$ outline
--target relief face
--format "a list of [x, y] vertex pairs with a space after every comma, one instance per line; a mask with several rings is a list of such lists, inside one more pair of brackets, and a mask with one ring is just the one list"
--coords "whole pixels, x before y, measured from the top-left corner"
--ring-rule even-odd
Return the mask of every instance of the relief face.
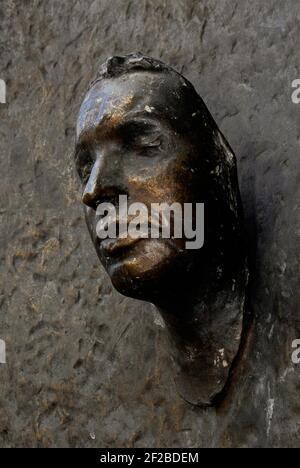
[[[233, 279], [242, 255], [241, 226], [241, 205], [238, 188], [235, 157], [202, 100], [193, 87], [185, 78], [166, 65], [151, 58], [133, 54], [128, 56], [112, 58], [107, 61], [100, 76], [90, 87], [80, 108], [77, 124], [75, 157], [76, 165], [83, 187], [83, 201], [88, 228], [97, 253], [116, 289], [124, 295], [149, 301], [159, 305], [171, 302], [175, 304], [192, 300], [195, 293], [194, 289], [217, 288], [220, 282]], [[184, 211], [185, 204], [205, 204], [205, 242], [196, 250], [188, 250], [185, 230], [180, 238], [174, 234], [175, 229], [175, 216], [170, 220], [170, 238], [121, 237], [100, 239], [97, 233], [97, 227], [103, 213], [99, 216], [98, 207], [104, 203], [110, 203], [117, 207], [120, 195], [126, 196], [128, 205], [140, 203], [147, 207], [150, 214], [152, 204], [180, 205]], [[197, 223], [196, 208], [191, 215], [191, 225]], [[122, 219], [116, 218], [116, 224], [122, 224]]]
[[[179, 394], [190, 403], [203, 406], [215, 404], [224, 390], [232, 373], [231, 368], [239, 351], [242, 337], [247, 271], [243, 235], [242, 209], [237, 178], [236, 161], [232, 151], [194, 87], [181, 75], [161, 62], [139, 54], [132, 54], [124, 57], [113, 57], [104, 64], [96, 81], [92, 83], [80, 108], [77, 124], [75, 162], [83, 187], [82, 197], [87, 225], [98, 256], [117, 290], [127, 296], [151, 302], [157, 306], [169, 332], [172, 360], [175, 365], [175, 381]], [[174, 211], [168, 222], [169, 236], [144, 236], [144, 230], [136, 236], [131, 231], [124, 237], [122, 231], [106, 238], [99, 235], [99, 226], [124, 226], [122, 197], [126, 197], [127, 205], [141, 204], [146, 210], [142, 217], [147, 233], [153, 222], [152, 205], [177, 206], [184, 213], [182, 235], [177, 235], [178, 219]], [[186, 231], [185, 207], [194, 207], [189, 220], [197, 235], [197, 206], [204, 206], [203, 240], [196, 249], [189, 249], [190, 231]], [[119, 208], [114, 214], [104, 215], [103, 204]], [[156, 219], [159, 234], [163, 232], [163, 216]], [[129, 215], [126, 219], [126, 229], [132, 220]]]
[[[192, 110], [182, 95], [183, 84], [179, 78], [162, 73], [137, 72], [100, 81], [89, 90], [80, 109], [77, 126], [76, 166], [84, 187], [82, 200], [85, 206], [86, 221], [97, 253], [117, 290], [125, 295], [153, 301], [172, 290], [176, 284], [183, 288], [188, 272], [202, 252], [189, 251], [185, 248], [186, 238], [155, 239], [149, 238], [125, 239], [119, 238], [102, 240], [97, 237], [96, 228], [99, 218], [96, 212], [99, 203], [108, 202], [118, 205], [119, 195], [127, 195], [128, 203], [144, 203], [151, 210], [151, 204], [156, 203], [178, 204], [203, 202], [201, 159], [195, 138], [191, 138], [193, 121]], [[189, 132], [184, 125], [189, 121], [191, 122]]]

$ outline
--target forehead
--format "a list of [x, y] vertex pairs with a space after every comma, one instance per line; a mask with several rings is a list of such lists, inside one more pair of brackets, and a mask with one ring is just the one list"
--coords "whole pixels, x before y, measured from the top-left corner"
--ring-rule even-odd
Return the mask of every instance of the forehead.
[[144, 113], [146, 117], [159, 118], [159, 116], [166, 118], [178, 118], [182, 108], [181, 97], [181, 89], [185, 85], [184, 80], [179, 77], [163, 73], [137, 72], [123, 75], [119, 77], [102, 80], [94, 85], [87, 93], [80, 109], [77, 122], [77, 139], [82, 134], [97, 127], [98, 128], [105, 125], [111, 127], [121, 124], [127, 117], [134, 113]]

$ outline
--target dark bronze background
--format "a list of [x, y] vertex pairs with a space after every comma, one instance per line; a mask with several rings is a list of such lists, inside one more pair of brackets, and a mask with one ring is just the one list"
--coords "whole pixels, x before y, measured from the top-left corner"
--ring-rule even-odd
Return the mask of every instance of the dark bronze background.
[[[0, 199], [0, 302], [1, 306], [0, 337], [7, 342], [7, 365], [0, 365], [0, 442], [2, 446], [181, 446], [299, 446], [299, 368], [291, 363], [291, 341], [300, 337], [299, 314], [299, 107], [291, 102], [291, 81], [299, 77], [297, 54], [299, 48], [299, 10], [297, 2], [225, 1], [121, 0], [25, 2], [3, 0], [0, 7], [0, 76], [8, 84], [8, 104], [0, 107], [0, 162], [1, 174]], [[150, 305], [121, 297], [111, 287], [95, 258], [80, 208], [79, 186], [73, 168], [74, 123], [88, 80], [94, 77], [97, 67], [107, 56], [141, 50], [170, 64], [187, 76], [202, 96], [237, 155], [242, 197], [246, 215], [247, 231], [252, 251], [251, 303], [256, 317], [248, 359], [244, 364], [232, 397], [222, 409], [195, 410], [179, 398], [170, 383], [172, 376], [166, 346], [166, 332]]]

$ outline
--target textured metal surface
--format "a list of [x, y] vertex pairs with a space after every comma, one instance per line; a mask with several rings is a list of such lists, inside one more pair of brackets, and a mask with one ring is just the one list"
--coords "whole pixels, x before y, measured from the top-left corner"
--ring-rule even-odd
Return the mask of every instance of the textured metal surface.
[[[291, 363], [292, 341], [300, 337], [299, 314], [299, 107], [291, 102], [291, 83], [297, 76], [299, 6], [293, 1], [248, 2], [128, 0], [67, 1], [4, 1], [0, 4], [0, 77], [7, 81], [7, 105], [0, 105], [0, 166], [1, 172], [0, 203], [0, 304], [1, 308], [0, 337], [6, 341], [6, 364], [0, 366], [0, 446], [170, 446], [299, 446], [299, 368]], [[123, 298], [114, 291], [94, 256], [79, 208], [78, 187], [72, 164], [75, 116], [89, 80], [93, 78], [98, 64], [109, 55], [131, 52], [137, 50], [162, 59], [183, 73], [194, 83], [237, 155], [242, 195], [246, 213], [252, 270], [251, 301], [256, 317], [246, 355], [235, 383], [221, 409], [195, 410], [179, 398], [170, 383], [171, 377], [165, 330], [150, 305]]]

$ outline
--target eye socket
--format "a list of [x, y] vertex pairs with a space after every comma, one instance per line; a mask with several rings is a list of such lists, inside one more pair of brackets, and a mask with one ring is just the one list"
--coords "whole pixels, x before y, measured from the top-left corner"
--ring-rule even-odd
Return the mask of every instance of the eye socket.
[[83, 184], [87, 183], [88, 180], [90, 176], [94, 163], [94, 159], [91, 154], [89, 150], [86, 148], [80, 148], [76, 153], [75, 158], [76, 168], [79, 176]]
[[145, 133], [146, 134], [138, 134], [128, 135], [125, 142], [125, 148], [130, 151], [134, 151], [142, 155], [146, 155], [149, 153], [153, 152], [161, 147], [162, 143], [162, 139], [161, 135], [150, 133], [149, 134]]
[[138, 157], [154, 157], [158, 155], [158, 151], [160, 151], [161, 144], [160, 140], [152, 140], [138, 139], [140, 140], [135, 140], [131, 142], [131, 144], [126, 146], [126, 150], [130, 152], [135, 154]]
[[154, 150], [160, 148], [162, 144], [162, 137], [161, 133], [158, 128], [154, 125], [149, 123], [141, 122], [130, 122], [125, 125], [121, 130], [121, 138], [123, 142], [124, 148], [126, 150], [135, 152], [142, 156], [149, 156], [154, 155]]
[[141, 137], [134, 141], [132, 147], [133, 151], [139, 156], [144, 157], [154, 157], [158, 155], [158, 151], [160, 151], [162, 143], [162, 137], [160, 136], [141, 136]]
[[141, 136], [136, 138], [134, 142], [134, 145], [138, 148], [157, 148], [161, 146], [161, 136], [159, 135], [143, 135]]

